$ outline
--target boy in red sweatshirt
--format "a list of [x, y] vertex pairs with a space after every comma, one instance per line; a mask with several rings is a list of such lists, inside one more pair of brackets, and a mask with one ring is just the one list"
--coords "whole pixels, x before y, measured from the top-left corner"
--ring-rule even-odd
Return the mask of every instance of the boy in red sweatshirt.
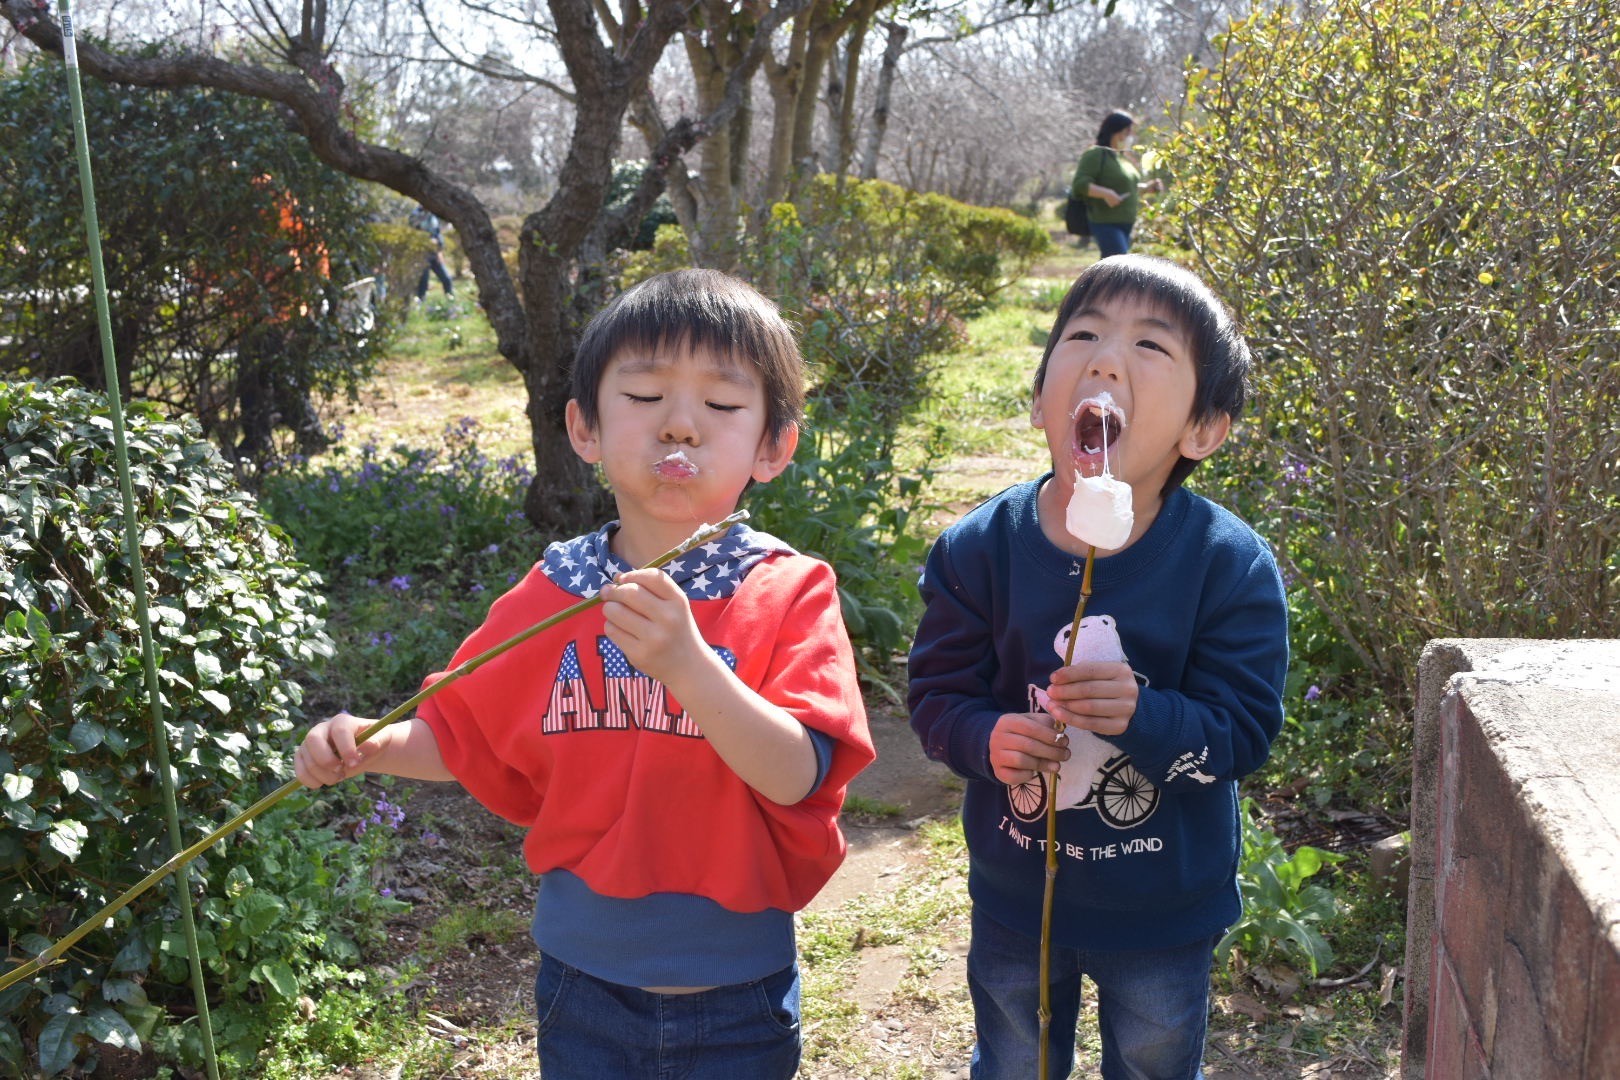
[[745, 487], [780, 475], [796, 448], [803, 398], [803, 363], [790, 330], [773, 305], [748, 286], [716, 271], [686, 270], [654, 277], [619, 296], [588, 326], [577, 354], [566, 426], [577, 454], [604, 470], [620, 516], [597, 531], [550, 547], [527, 577], [500, 600], [452, 659], [452, 667], [583, 598], [603, 593], [606, 601], [491, 661], [423, 703], [417, 716], [356, 747], [354, 737], [369, 721], [343, 713], [313, 727], [294, 755], [298, 778], [313, 788], [368, 771], [459, 783], [492, 811], [528, 828], [524, 856], [540, 881], [532, 934], [542, 953], [536, 987], [541, 1073], [549, 1080], [619, 1076], [791, 1078], [800, 1059], [799, 990], [792, 919], [840, 865], [846, 846], [836, 819], [848, 782], [874, 755], [831, 567], [742, 524], [659, 570], [633, 570], [735, 510]]

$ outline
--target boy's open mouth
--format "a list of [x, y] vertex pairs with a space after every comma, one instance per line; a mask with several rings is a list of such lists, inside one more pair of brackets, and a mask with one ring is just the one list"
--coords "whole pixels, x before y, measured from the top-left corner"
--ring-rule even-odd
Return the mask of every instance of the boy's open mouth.
[[1077, 466], [1095, 460], [1101, 461], [1106, 450], [1111, 460], [1116, 452], [1116, 445], [1126, 425], [1124, 413], [1106, 391], [1082, 402], [1075, 411], [1074, 444]]

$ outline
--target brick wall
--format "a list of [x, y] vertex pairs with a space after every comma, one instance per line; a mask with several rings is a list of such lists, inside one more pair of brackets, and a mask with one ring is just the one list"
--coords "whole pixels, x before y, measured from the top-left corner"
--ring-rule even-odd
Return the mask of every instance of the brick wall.
[[1437, 702], [1420, 692], [1419, 724], [1433, 727], [1419, 742], [1414, 779], [1413, 850], [1429, 860], [1415, 859], [1409, 905], [1407, 1012], [1404, 1077], [1620, 1078], [1620, 642], [1496, 643], [1453, 642], [1424, 659], [1451, 665]]

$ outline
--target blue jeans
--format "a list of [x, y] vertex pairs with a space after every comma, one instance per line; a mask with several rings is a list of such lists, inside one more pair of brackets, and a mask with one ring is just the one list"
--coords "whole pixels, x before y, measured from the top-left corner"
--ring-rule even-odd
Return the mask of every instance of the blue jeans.
[[1100, 257], [1125, 254], [1129, 252], [1131, 244], [1131, 233], [1134, 223], [1122, 224], [1105, 223], [1093, 221], [1091, 225], [1092, 236], [1097, 244]]
[[800, 1059], [800, 983], [796, 964], [759, 980], [688, 994], [658, 994], [601, 980], [543, 953], [536, 981], [537, 1047], [543, 1080], [745, 1080], [792, 1080]]
[[429, 252], [427, 264], [422, 271], [418, 282], [416, 295], [419, 302], [424, 299], [429, 287], [430, 274], [436, 275], [446, 296], [453, 296], [453, 282], [444, 264], [441, 256], [437, 251]]
[[[1162, 950], [1077, 950], [1053, 946], [1051, 962], [1051, 1020], [1048, 1032], [1050, 1080], [1069, 1077], [1080, 1005], [1082, 973], [1097, 986], [1099, 1026], [1102, 1046], [1101, 1076], [1106, 1080], [1200, 1080], [1208, 1011], [1210, 970], [1216, 937]], [[976, 1041], [971, 1066], [972, 1080], [1023, 1080], [1037, 1074], [1040, 942], [1007, 928], [974, 909], [967, 978], [975, 1012]]]

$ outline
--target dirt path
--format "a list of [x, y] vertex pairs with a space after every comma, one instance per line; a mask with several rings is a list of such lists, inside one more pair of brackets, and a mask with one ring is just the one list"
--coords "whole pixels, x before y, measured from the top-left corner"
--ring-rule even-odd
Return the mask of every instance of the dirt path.
[[904, 714], [895, 708], [873, 708], [868, 719], [878, 753], [877, 760], [851, 782], [850, 794], [875, 804], [898, 808], [899, 812], [876, 820], [866, 815], [853, 816], [844, 822], [849, 848], [846, 861], [808, 908], [812, 911], [833, 910], [857, 895], [878, 890], [884, 879], [899, 871], [915, 853], [915, 829], [925, 820], [954, 813], [960, 801], [961, 784], [944, 766], [928, 761]]

